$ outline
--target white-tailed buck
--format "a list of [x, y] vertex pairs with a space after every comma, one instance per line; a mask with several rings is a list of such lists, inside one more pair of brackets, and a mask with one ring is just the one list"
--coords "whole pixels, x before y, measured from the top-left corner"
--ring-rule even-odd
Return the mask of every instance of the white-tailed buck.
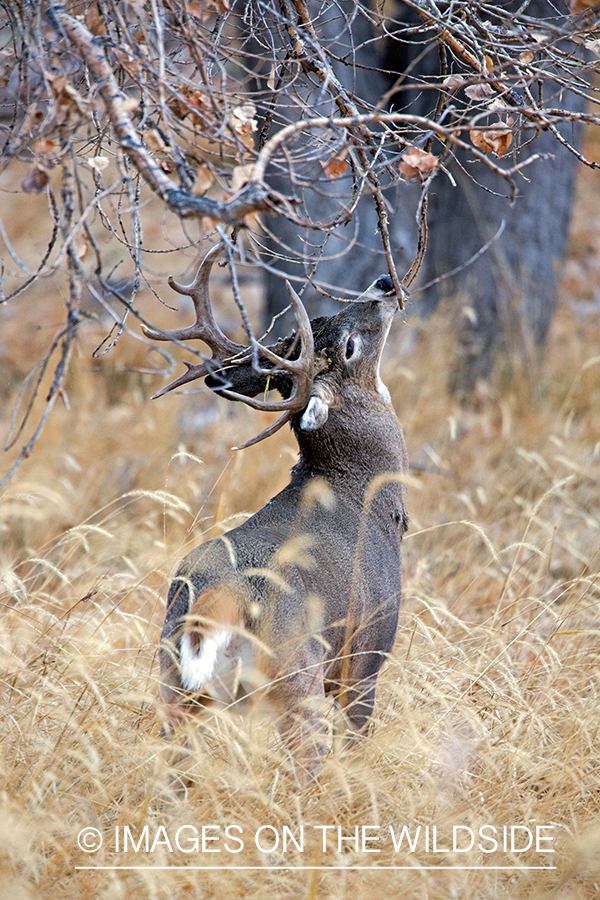
[[[343, 711], [350, 734], [365, 735], [373, 708], [377, 675], [394, 642], [401, 592], [400, 544], [407, 525], [403, 474], [408, 466], [403, 433], [379, 373], [380, 357], [398, 301], [389, 276], [381, 276], [357, 301], [346, 305], [337, 315], [309, 320], [298, 295], [287, 285], [298, 322], [298, 332], [268, 347], [255, 342], [250, 348], [233, 343], [220, 331], [212, 315], [208, 293], [210, 269], [221, 248], [216, 246], [206, 257], [193, 284], [186, 288], [171, 282], [174, 289], [191, 297], [197, 314], [194, 326], [170, 332], [145, 331], [156, 340], [199, 338], [211, 347], [213, 358], [189, 370], [160, 394], [200, 376], [222, 396], [261, 409], [282, 410], [283, 416], [251, 442], [261, 440], [289, 420], [300, 449], [289, 485], [242, 525], [194, 549], [182, 562], [171, 585], [161, 644], [161, 691], [172, 722], [219, 699], [231, 702], [244, 693], [266, 690], [303, 780], [311, 776], [328, 743], [322, 701], [331, 693]], [[271, 387], [282, 395], [282, 401], [271, 402], [263, 398]]]

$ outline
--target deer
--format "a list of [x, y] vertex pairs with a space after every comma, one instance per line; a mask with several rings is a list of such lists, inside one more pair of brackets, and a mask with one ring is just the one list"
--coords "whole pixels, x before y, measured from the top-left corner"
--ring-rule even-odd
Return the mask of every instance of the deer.
[[[289, 422], [300, 451], [287, 486], [241, 525], [193, 549], [179, 565], [170, 587], [160, 646], [160, 689], [165, 712], [165, 734], [171, 734], [178, 723], [218, 702], [227, 704], [256, 693], [266, 694], [301, 784], [316, 778], [329, 746], [324, 700], [331, 697], [343, 716], [349, 741], [366, 737], [373, 708], [378, 674], [395, 640], [401, 596], [401, 543], [408, 524], [405, 493], [407, 454], [402, 429], [379, 371], [382, 352], [399, 301], [388, 274], [380, 276], [356, 301], [348, 301], [337, 315], [309, 319], [298, 293], [286, 282], [298, 329], [270, 346], [252, 339], [250, 346], [232, 342], [217, 325], [209, 296], [210, 271], [223, 246], [215, 245], [205, 257], [192, 284], [186, 287], [169, 278], [172, 289], [193, 299], [195, 324], [167, 332], [144, 327], [145, 335], [155, 340], [202, 340], [213, 353], [199, 365], [186, 363], [187, 371], [154, 397], [199, 378], [222, 398], [281, 413], [280, 419], [241, 447], [262, 441]], [[277, 390], [281, 400], [267, 400], [268, 390]]]

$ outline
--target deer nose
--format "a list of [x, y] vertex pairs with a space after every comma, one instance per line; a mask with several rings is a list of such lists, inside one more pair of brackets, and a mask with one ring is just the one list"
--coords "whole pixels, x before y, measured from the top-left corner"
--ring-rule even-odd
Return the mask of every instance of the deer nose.
[[394, 289], [391, 277], [387, 274], [386, 274], [379, 277], [375, 283], [375, 287], [379, 290], [386, 294], [392, 293]]

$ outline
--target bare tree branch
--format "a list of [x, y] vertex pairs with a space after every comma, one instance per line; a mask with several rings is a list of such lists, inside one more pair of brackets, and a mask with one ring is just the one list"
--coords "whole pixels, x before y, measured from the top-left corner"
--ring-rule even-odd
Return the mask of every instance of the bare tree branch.
[[247, 215], [262, 211], [273, 211], [283, 200], [260, 184], [248, 183], [228, 201], [218, 201], [196, 196], [177, 187], [152, 159], [132, 123], [130, 116], [131, 104], [120, 90], [109, 65], [103, 47], [94, 38], [81, 22], [66, 13], [62, 6], [54, 5], [47, 10], [48, 20], [57, 33], [64, 33], [77, 48], [90, 71], [104, 103], [116, 137], [121, 147], [147, 182], [165, 202], [171, 211], [182, 218], [208, 216], [230, 225], [238, 224]]
[[[16, 453], [18, 440], [26, 442], [1, 486], [30, 453], [59, 396], [65, 398], [74, 337], [102, 320], [108, 333], [101, 341], [94, 335], [97, 358], [132, 337], [132, 318], [159, 332], [142, 302], [146, 293], [159, 300], [165, 276], [151, 266], [156, 254], [173, 254], [173, 272], [192, 267], [217, 236], [226, 248], [238, 315], [254, 349], [256, 344], [244, 306], [238, 271], [246, 263], [307, 283], [331, 297], [340, 292], [324, 268], [331, 260], [349, 260], [364, 247], [387, 268], [399, 298], [414, 281], [425, 258], [430, 225], [426, 217], [436, 201], [431, 186], [467, 184], [487, 199], [501, 197], [518, 204], [525, 168], [550, 158], [552, 146], [595, 169], [569, 132], [580, 123], [599, 125], [600, 118], [581, 104], [598, 97], [591, 71], [600, 69], [596, 31], [600, 11], [583, 0], [571, 0], [571, 10], [534, 15], [532, 5], [497, 6], [480, 0], [406, 0], [384, 5], [351, 0], [251, 0], [247, 2], [168, 0], [67, 0], [49, 5], [35, 2], [6, 4], [0, 39], [5, 78], [0, 81], [0, 173], [28, 197], [47, 194], [47, 229], [36, 256], [19, 246], [18, 231], [4, 214], [0, 228], [7, 264], [1, 263], [0, 316], [18, 299], [64, 288], [64, 321], [54, 326], [17, 402], [7, 445]], [[434, 284], [497, 249], [488, 232], [458, 266], [453, 258]], [[395, 220], [410, 206], [411, 235], [406, 241]], [[163, 222], [162, 241], [149, 238], [148, 219]], [[53, 382], [44, 401], [40, 391], [54, 364]], [[375, 97], [365, 87], [377, 82]]]

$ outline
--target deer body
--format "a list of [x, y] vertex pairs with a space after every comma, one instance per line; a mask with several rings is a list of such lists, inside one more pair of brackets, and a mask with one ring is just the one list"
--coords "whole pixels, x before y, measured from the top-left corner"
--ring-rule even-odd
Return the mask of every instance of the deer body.
[[[404, 438], [387, 391], [379, 378], [379, 359], [398, 302], [380, 287], [378, 298], [346, 307], [339, 315], [311, 322], [316, 363], [308, 397], [288, 416], [301, 452], [288, 486], [241, 526], [193, 550], [181, 563], [171, 586], [161, 644], [161, 678], [163, 698], [173, 720], [218, 699], [230, 702], [242, 694], [265, 690], [301, 772], [310, 775], [327, 742], [321, 701], [331, 693], [343, 709], [351, 734], [365, 734], [373, 707], [377, 675], [395, 637], [401, 592], [400, 544], [407, 524], [403, 476], [407, 466]], [[270, 373], [247, 360], [227, 367], [227, 390], [252, 397], [264, 390]], [[289, 380], [275, 370], [270, 382], [285, 396], [290, 393]], [[377, 281], [389, 290], [388, 277]]]

